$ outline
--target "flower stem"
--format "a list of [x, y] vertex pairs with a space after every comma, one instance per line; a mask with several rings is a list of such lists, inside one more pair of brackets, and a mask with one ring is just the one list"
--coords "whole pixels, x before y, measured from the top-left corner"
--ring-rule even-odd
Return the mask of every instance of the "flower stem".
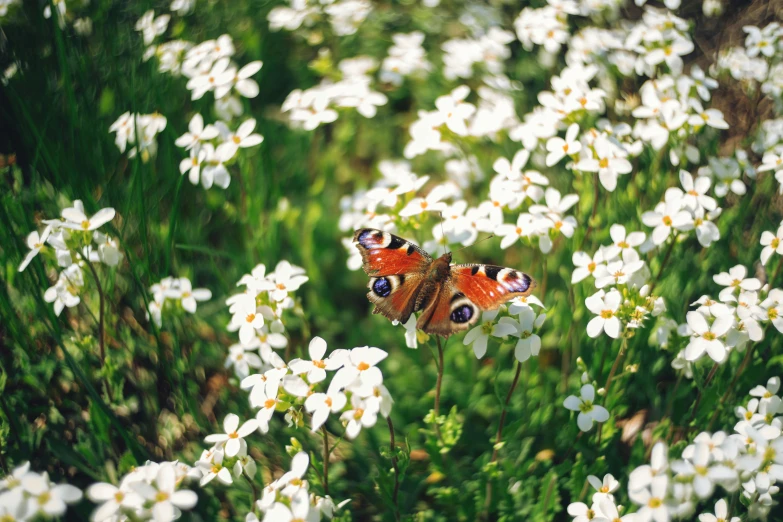
[[781, 257], [779, 261], [776, 269], [772, 277], [768, 282], [771, 285], [777, 280], [782, 268], [783, 268], [783, 257]]
[[623, 340], [619, 351], [611, 369], [605, 385], [604, 386], [604, 391], [606, 399], [608, 400], [609, 393], [610, 387], [621, 360], [624, 354], [627, 347], [627, 338], [623, 336]]
[[324, 447], [323, 477], [323, 485], [325, 497], [329, 495], [328, 473], [329, 457], [328, 434], [325, 426], [322, 426], [322, 430]]
[[441, 339], [440, 335], [436, 337], [438, 352], [438, 372], [436, 384], [434, 407], [434, 417], [435, 429], [438, 437], [442, 443], [442, 438], [438, 421], [441, 391], [444, 368], [444, 357]]
[[579, 250], [583, 250], [583, 248], [589, 237], [593, 229], [593, 222], [597, 213], [598, 204], [600, 197], [599, 177], [597, 173], [595, 173], [593, 182], [594, 188], [593, 203], [591, 215], [588, 221], [588, 227], [579, 247]]
[[662, 262], [658, 273], [653, 281], [650, 286], [650, 295], [652, 295], [652, 292], [658, 283], [670, 258], [677, 240], [673, 237], [672, 237], [668, 248]]
[[[509, 405], [512, 395], [518, 384], [520, 378], [522, 367], [522, 363], [517, 361], [515, 376], [506, 397], [501, 414], [490, 463], [494, 463], [497, 459], [499, 449], [499, 445], [502, 439], [502, 433]], [[492, 494], [492, 482], [488, 479], [486, 489], [486, 495], [484, 509], [484, 520], [488, 519], [490, 505]]]
[[[79, 254], [88, 266], [96, 285], [99, 296], [99, 331], [98, 335], [99, 347], [99, 353], [102, 371], [104, 369], [106, 356], [105, 353], [105, 323], [104, 319], [105, 297], [104, 293], [98, 274], [90, 260], [81, 254]], [[104, 375], [104, 383], [107, 395], [110, 401], [113, 402], [113, 395], [108, 381]]]
[[102, 368], [105, 364], [104, 326], [104, 303], [105, 299], [104, 294], [97, 272], [91, 262], [87, 259], [83, 258], [86, 264], [89, 268], [95, 281], [97, 290], [99, 295], [99, 347], [101, 364]]
[[400, 517], [398, 502], [398, 496], [400, 484], [399, 468], [396, 453], [396, 447], [393, 423], [391, 418], [389, 415], [386, 420], [389, 428], [390, 438], [390, 449], [392, 453], [392, 464], [395, 475], [395, 483], [393, 495], [393, 499], [395, 515], [395, 519], [399, 521]]
[[735, 375], [720, 400], [718, 406], [713, 413], [708, 424], [707, 430], [710, 431], [722, 408], [733, 392], [734, 387], [751, 360], [756, 344], [755, 343], [748, 348], [747, 347], [746, 353]]
[[699, 389], [696, 400], [694, 403], [689, 420], [685, 424], [686, 429], [689, 424], [693, 421], [695, 417], [702, 398], [703, 396], [703, 392], [711, 382], [714, 376], [718, 369], [719, 365], [718, 363], [715, 363], [706, 378], [704, 382], [703, 388]]

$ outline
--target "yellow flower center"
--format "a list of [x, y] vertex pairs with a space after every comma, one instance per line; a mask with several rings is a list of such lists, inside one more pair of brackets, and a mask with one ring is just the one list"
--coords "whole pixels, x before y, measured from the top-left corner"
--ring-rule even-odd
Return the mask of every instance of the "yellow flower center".
[[662, 222], [663, 220], [664, 225], [669, 226], [673, 225], [672, 224], [672, 220], [670, 216], [664, 216]]
[[333, 403], [332, 398], [328, 396], [324, 402], [327, 406], [331, 408]]
[[356, 409], [353, 416], [355, 420], [360, 420], [362, 417], [364, 413], [364, 410], [360, 408], [359, 408], [357, 409]]
[[266, 409], [270, 409], [276, 406], [276, 400], [274, 399], [267, 399], [264, 404], [264, 406]]
[[42, 506], [48, 503], [51, 498], [51, 493], [47, 491], [37, 496], [37, 502]]
[[322, 360], [314, 360], [312, 361], [314, 366], [321, 369], [324, 369], [326, 365], [324, 361]]
[[714, 333], [710, 332], [706, 332], [703, 334], [703, 338], [706, 340], [711, 341], [716, 339], [716, 335]]
[[780, 239], [776, 237], [771, 241], [770, 246], [775, 249], [779, 246], [780, 242]]
[[246, 320], [248, 323], [252, 323], [256, 317], [255, 314], [251, 313], [246, 316]]
[[81, 224], [82, 229], [87, 230], [89, 229], [90, 225], [90, 224], [89, 220], [83, 220]]
[[603, 159], [599, 160], [599, 167], [603, 169], [608, 168], [609, 164], [609, 160], [606, 158], [601, 158]]
[[238, 145], [239, 144], [241, 143], [241, 139], [237, 136], [234, 136], [232, 139], [234, 143]]
[[169, 494], [165, 492], [161, 491], [157, 492], [154, 498], [155, 502], [163, 502], [169, 499]]
[[608, 319], [613, 317], [614, 313], [612, 310], [607, 309], [601, 311], [600, 316], [601, 317], [605, 319]]
[[648, 501], [648, 505], [649, 507], [654, 509], [659, 507], [663, 504], [662, 503], [661, 499], [654, 497]]
[[237, 439], [239, 437], [237, 432], [233, 432], [228, 435], [230, 439]]
[[370, 365], [365, 362], [361, 362], [357, 365], [357, 369], [360, 371], [364, 371], [370, 368]]
[[596, 263], [594, 262], [592, 262], [587, 265], [587, 267], [589, 272], [592, 273], [596, 268]]

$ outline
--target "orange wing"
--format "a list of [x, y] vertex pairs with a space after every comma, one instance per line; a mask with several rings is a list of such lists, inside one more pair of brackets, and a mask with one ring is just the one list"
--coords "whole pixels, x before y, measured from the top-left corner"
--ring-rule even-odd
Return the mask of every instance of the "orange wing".
[[373, 313], [379, 313], [391, 320], [397, 320], [405, 324], [413, 312], [427, 272], [432, 262], [432, 258], [417, 246], [397, 236], [376, 229], [362, 229], [355, 232], [354, 240], [363, 258], [363, 269], [370, 277], [368, 299], [376, 305]]
[[463, 294], [483, 311], [496, 309], [502, 304], [516, 297], [529, 295], [537, 285], [529, 275], [514, 269], [491, 265], [471, 264], [452, 265], [451, 272], [453, 285], [456, 291]]
[[427, 333], [447, 337], [454, 333], [466, 330], [478, 321], [480, 312], [495, 309], [505, 302], [519, 296], [529, 295], [536, 284], [529, 275], [508, 268], [486, 265], [451, 265], [451, 279], [440, 287], [436, 296], [426, 306], [417, 323], [417, 327]]
[[433, 259], [425, 252], [415, 245], [399, 237], [383, 231], [372, 229], [361, 229], [356, 231], [353, 238], [363, 258], [363, 269], [369, 276], [378, 277], [416, 272], [425, 273]]

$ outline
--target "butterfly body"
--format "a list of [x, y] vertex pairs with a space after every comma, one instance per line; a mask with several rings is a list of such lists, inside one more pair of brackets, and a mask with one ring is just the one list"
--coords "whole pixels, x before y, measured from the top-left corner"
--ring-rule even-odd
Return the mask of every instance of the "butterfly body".
[[529, 295], [536, 284], [529, 275], [512, 269], [493, 265], [471, 264], [451, 265], [452, 253], [447, 253], [435, 260], [416, 245], [389, 233], [373, 229], [360, 229], [355, 232], [354, 241], [362, 255], [364, 271], [370, 276], [368, 299], [376, 305], [374, 311], [390, 319], [406, 323], [413, 312], [422, 312], [417, 322], [417, 328], [429, 333], [447, 337], [453, 333], [467, 329], [478, 320], [481, 311], [496, 309], [505, 302], [516, 297]]

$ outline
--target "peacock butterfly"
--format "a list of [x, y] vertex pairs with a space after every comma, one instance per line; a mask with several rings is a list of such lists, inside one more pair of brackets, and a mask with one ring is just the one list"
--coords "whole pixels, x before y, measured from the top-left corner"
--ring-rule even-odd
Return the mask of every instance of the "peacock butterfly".
[[495, 309], [504, 303], [516, 297], [529, 295], [536, 286], [535, 281], [528, 275], [510, 268], [480, 264], [451, 264], [452, 256], [450, 252], [434, 259], [419, 247], [397, 236], [380, 230], [366, 228], [355, 231], [353, 239], [362, 256], [364, 271], [370, 276], [368, 298], [375, 306], [374, 313], [380, 313], [389, 319], [406, 323], [413, 312], [423, 311], [415, 326], [427, 333], [447, 337], [454, 333], [466, 330], [478, 320], [480, 312]]

